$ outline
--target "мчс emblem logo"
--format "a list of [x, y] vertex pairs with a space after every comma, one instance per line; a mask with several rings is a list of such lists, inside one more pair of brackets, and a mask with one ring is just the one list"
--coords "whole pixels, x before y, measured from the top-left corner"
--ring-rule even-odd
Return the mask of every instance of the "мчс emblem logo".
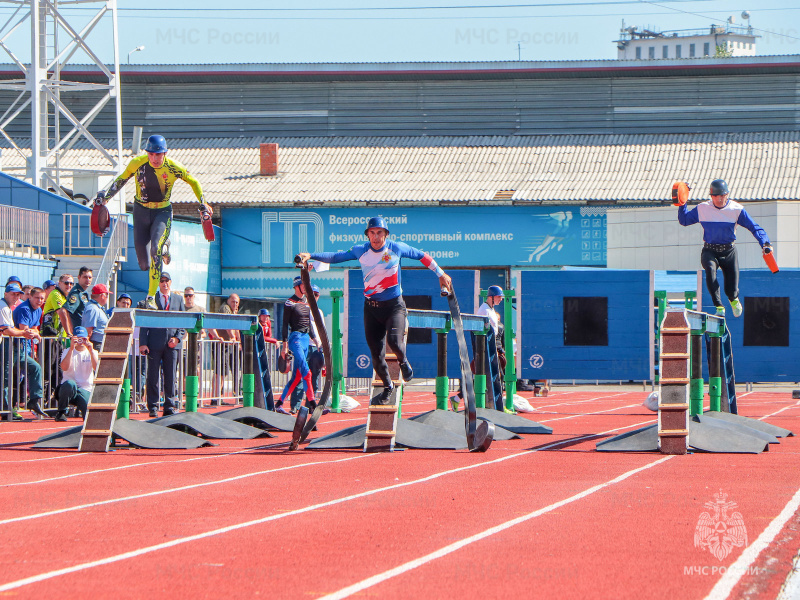
[[715, 501], [706, 502], [703, 506], [711, 512], [703, 512], [699, 517], [695, 531], [694, 540], [695, 547], [707, 550], [720, 561], [724, 560], [735, 547], [741, 547], [747, 545], [747, 533], [741, 513], [737, 511], [732, 512], [738, 505], [734, 502], [726, 500], [728, 495], [721, 491], [715, 495]]

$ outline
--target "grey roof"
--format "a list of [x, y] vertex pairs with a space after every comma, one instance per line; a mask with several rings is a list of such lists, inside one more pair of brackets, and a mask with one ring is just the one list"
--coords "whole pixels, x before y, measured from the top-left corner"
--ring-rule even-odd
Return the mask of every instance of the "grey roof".
[[[651, 76], [732, 73], [796, 72], [800, 65], [800, 55], [795, 54], [746, 56], [722, 58], [706, 57], [648, 60], [628, 60], [606, 59], [547, 61], [443, 61], [304, 63], [256, 63], [168, 64], [120, 64], [120, 71], [127, 82], [178, 80], [231, 81], [258, 78], [294, 80], [411, 79], [526, 78], [551, 78], [590, 77], [610, 73], [620, 76]], [[75, 76], [100, 75], [101, 71], [95, 64], [69, 64], [62, 71], [63, 78], [68, 79]], [[19, 76], [20, 71], [14, 63], [0, 64], [0, 79]]]
[[[704, 198], [708, 181], [720, 177], [727, 179], [734, 198], [746, 201], [785, 199], [800, 200], [800, 131], [739, 134], [417, 137], [233, 138], [170, 140], [170, 156], [185, 165], [200, 181], [208, 200], [216, 205], [390, 202], [406, 203], [471, 202], [483, 203], [517, 201], [572, 202], [600, 201], [631, 202], [667, 200], [672, 182], [685, 179], [694, 188], [693, 199]], [[279, 175], [270, 178], [258, 175], [260, 142], [279, 143]], [[62, 161], [62, 167], [88, 168], [103, 165], [97, 150], [73, 149]], [[189, 186], [176, 185], [172, 199], [178, 203], [196, 201]], [[3, 150], [2, 167], [22, 169], [23, 160], [10, 150]]]

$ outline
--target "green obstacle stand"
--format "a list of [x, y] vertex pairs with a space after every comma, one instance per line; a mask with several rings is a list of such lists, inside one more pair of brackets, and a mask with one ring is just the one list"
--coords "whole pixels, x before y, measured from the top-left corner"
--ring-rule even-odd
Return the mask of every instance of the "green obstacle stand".
[[120, 398], [117, 408], [117, 412], [116, 414], [117, 418], [129, 418], [130, 410], [130, 378], [124, 378]]
[[333, 302], [332, 319], [332, 334], [331, 338], [332, 352], [332, 369], [333, 373], [327, 375], [332, 377], [332, 399], [330, 412], [341, 413], [340, 402], [340, 396], [345, 391], [344, 387], [343, 366], [343, 348], [342, 346], [343, 334], [341, 330], [340, 319], [341, 302], [344, 294], [342, 290], [335, 290], [331, 292], [331, 297]]

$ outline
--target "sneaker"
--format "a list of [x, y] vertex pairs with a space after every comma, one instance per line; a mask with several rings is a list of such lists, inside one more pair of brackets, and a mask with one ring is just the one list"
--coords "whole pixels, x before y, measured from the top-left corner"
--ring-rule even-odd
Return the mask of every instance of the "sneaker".
[[158, 414], [157, 409], [153, 409], [149, 410], [149, 417], [153, 418], [157, 418], [158, 416]]
[[58, 412], [55, 417], [55, 421], [60, 422], [64, 422], [68, 421], [66, 413], [62, 412]]
[[306, 403], [309, 413], [313, 413], [317, 406], [317, 405], [316, 401], [310, 400]]
[[454, 395], [449, 398], [450, 405], [453, 412], [458, 412], [459, 405], [460, 403], [460, 398], [456, 395]]
[[15, 421], [22, 421], [23, 419], [22, 415], [17, 411], [15, 409], [12, 413], [12, 420]]
[[406, 361], [400, 364], [400, 368], [404, 382], [411, 382], [413, 379], [413, 369], [407, 359]]
[[164, 245], [162, 251], [162, 263], [165, 265], [169, 265], [171, 260], [170, 247], [170, 240], [167, 240]]
[[734, 318], [735, 317], [740, 317], [743, 311], [743, 307], [738, 297], [730, 302]]
[[381, 392], [371, 399], [371, 405], [387, 405], [391, 404], [391, 399], [394, 388], [393, 386], [384, 388]]
[[275, 403], [275, 411], [282, 414], [291, 414], [283, 408], [283, 400], [280, 400]]
[[724, 317], [726, 312], [724, 306], [720, 306], [716, 307], [716, 315]]
[[145, 301], [145, 307], [146, 309], [157, 310], [158, 308], [156, 304], [155, 299], [153, 296], [147, 296], [146, 300]]

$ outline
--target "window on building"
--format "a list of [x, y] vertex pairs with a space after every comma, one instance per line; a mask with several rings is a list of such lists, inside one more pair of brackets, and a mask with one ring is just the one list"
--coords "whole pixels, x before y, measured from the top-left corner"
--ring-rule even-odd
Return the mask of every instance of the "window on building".
[[680, 44], [676, 46], [676, 52], [675, 54], [676, 58], [681, 58], [682, 56], [682, 47]]
[[703, 55], [706, 56], [710, 56], [710, 43], [706, 42], [705, 44], [704, 42], [704, 48]]
[[669, 47], [666, 45], [665, 44], [662, 48], [662, 58], [666, 59], [667, 58], [669, 57], [669, 51], [668, 53]]
[[695, 44], [690, 44], [689, 47], [689, 57], [695, 57]]
[[655, 57], [655, 48], [654, 46], [650, 46], [649, 49], [648, 53], [649, 59], [654, 59]]
[[636, 50], [636, 59], [641, 59], [642, 57], [641, 47], [637, 47]]

